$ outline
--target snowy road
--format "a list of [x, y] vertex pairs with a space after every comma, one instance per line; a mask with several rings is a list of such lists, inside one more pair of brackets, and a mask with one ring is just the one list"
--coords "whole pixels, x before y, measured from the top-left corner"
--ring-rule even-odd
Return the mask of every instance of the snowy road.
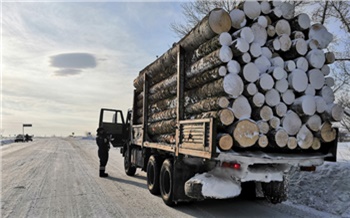
[[240, 199], [220, 200], [209, 200], [188, 204], [180, 204], [173, 208], [167, 207], [159, 196], [151, 195], [147, 189], [145, 173], [138, 170], [135, 177], [127, 177], [123, 170], [123, 160], [117, 149], [111, 149], [109, 162], [106, 171], [110, 174], [110, 178], [98, 178], [98, 169], [97, 147], [94, 141], [69, 138], [49, 138], [47, 139], [37, 139], [33, 142], [9, 144], [1, 147], [2, 164], [1, 175], [1, 217], [141, 217], [226, 217], [230, 216], [241, 217], [333, 217], [328, 214], [318, 212], [306, 207], [296, 206], [290, 203], [277, 205], [273, 205], [260, 201], [245, 201]]

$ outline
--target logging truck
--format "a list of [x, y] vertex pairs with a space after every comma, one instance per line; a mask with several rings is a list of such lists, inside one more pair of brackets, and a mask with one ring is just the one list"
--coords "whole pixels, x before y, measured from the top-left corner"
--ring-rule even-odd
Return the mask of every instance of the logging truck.
[[134, 81], [133, 105], [124, 118], [121, 110], [102, 108], [100, 114], [99, 126], [105, 128], [112, 136], [113, 147], [121, 147], [120, 151], [124, 157], [124, 167], [127, 175], [133, 176], [138, 167], [147, 173], [147, 187], [152, 194], [160, 194], [165, 204], [170, 205], [183, 201], [203, 200], [209, 198], [223, 199], [241, 195], [248, 197], [264, 197], [272, 203], [278, 203], [286, 199], [286, 188], [288, 184], [288, 171], [293, 167], [308, 171], [314, 170], [325, 161], [336, 161], [338, 130], [332, 126], [331, 122], [340, 120], [343, 112], [341, 107], [334, 103], [334, 93], [330, 87], [335, 83], [328, 75], [330, 70], [327, 64], [334, 62], [334, 56], [331, 52], [324, 53], [323, 49], [327, 47], [333, 36], [320, 24], [311, 25], [309, 17], [305, 14], [291, 16], [289, 3], [248, 1], [242, 3], [235, 9], [230, 12], [216, 8], [184, 37], [165, 53], [141, 71]]

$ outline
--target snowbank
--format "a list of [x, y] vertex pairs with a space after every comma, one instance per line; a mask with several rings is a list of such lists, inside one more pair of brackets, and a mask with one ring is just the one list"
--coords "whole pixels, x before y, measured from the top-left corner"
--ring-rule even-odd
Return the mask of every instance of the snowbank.
[[304, 205], [314, 208], [320, 211], [323, 211], [344, 217], [350, 217], [350, 143], [338, 143], [338, 163], [327, 162], [317, 168], [315, 172], [302, 172], [295, 170], [292, 171], [290, 178], [289, 197], [289, 201], [297, 204]]

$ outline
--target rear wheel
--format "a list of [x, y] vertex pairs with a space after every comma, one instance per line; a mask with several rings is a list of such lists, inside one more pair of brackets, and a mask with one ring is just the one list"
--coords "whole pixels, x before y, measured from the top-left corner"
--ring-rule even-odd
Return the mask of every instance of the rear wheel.
[[148, 188], [151, 193], [155, 195], [158, 195], [160, 192], [159, 181], [160, 165], [159, 161], [157, 157], [152, 155], [149, 159], [148, 161], [147, 168], [147, 182]]
[[273, 181], [269, 183], [261, 183], [263, 192], [267, 201], [268, 201], [274, 204], [280, 203], [287, 200], [288, 184], [288, 180], [285, 176], [283, 182]]
[[126, 155], [124, 157], [124, 167], [125, 173], [129, 176], [134, 176], [136, 172], [136, 167], [131, 165], [131, 162], [129, 161], [129, 157], [130, 156]]
[[163, 162], [160, 172], [160, 192], [163, 200], [165, 204], [169, 206], [173, 206], [174, 205], [173, 196], [173, 165], [171, 160], [167, 159]]

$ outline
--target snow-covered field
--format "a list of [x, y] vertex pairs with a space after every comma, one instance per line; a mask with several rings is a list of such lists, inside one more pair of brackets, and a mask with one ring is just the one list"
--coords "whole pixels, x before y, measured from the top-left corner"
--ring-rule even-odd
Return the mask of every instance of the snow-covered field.
[[315, 172], [307, 172], [293, 171], [290, 178], [289, 201], [295, 204], [304, 205], [322, 211], [334, 214], [343, 217], [350, 217], [350, 143], [338, 143], [337, 163], [327, 162], [321, 166], [318, 167]]

